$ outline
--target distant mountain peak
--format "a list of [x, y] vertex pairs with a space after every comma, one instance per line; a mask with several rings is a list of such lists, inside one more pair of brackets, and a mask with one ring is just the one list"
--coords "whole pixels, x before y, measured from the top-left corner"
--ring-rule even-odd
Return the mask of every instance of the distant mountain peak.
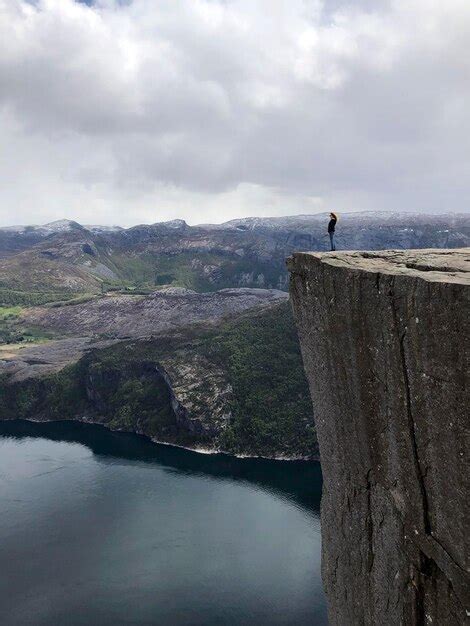
[[164, 222], [165, 226], [177, 228], [188, 226], [185, 220], [181, 219], [175, 219], [168, 221]]
[[154, 224], [154, 226], [163, 226], [167, 228], [174, 229], [174, 230], [185, 229], [188, 225], [186, 221], [182, 219], [175, 219], [167, 221], [161, 222]]
[[83, 226], [89, 231], [95, 233], [110, 233], [125, 230], [123, 227], [116, 225], [87, 225], [89, 224]]
[[2, 227], [0, 229], [6, 232], [20, 233], [35, 232], [42, 234], [50, 234], [63, 232], [67, 232], [73, 230], [82, 230], [85, 228], [75, 221], [67, 219], [61, 219], [52, 221], [43, 225], [22, 225]]
[[77, 222], [72, 220], [66, 219], [60, 219], [48, 223], [42, 226], [34, 227], [36, 228], [53, 232], [61, 232], [78, 229], [83, 231], [84, 227]]

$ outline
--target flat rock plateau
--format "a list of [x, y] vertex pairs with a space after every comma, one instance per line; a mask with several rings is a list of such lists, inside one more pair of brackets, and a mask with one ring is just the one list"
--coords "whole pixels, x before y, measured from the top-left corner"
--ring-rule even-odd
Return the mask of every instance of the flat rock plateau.
[[224, 289], [216, 292], [200, 293], [187, 289], [174, 287], [167, 287], [146, 296], [118, 295], [105, 296], [82, 304], [52, 308], [39, 307], [30, 309], [24, 314], [24, 319], [39, 327], [56, 330], [67, 333], [73, 328], [73, 334], [107, 334], [116, 337], [147, 336], [201, 322], [217, 321], [228, 315], [235, 315], [251, 308], [268, 306], [288, 299], [288, 294], [279, 290], [257, 289], [250, 288]]

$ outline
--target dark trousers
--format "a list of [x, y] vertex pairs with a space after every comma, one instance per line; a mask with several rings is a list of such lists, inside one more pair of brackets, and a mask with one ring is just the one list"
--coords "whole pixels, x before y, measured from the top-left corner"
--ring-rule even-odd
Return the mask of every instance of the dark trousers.
[[331, 245], [331, 251], [335, 251], [336, 250], [335, 246], [334, 237], [335, 233], [333, 232], [329, 232], [330, 241]]

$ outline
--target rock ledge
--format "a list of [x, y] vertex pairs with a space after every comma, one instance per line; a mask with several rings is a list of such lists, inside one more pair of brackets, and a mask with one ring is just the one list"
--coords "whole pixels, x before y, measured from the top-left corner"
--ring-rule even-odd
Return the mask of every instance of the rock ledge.
[[470, 548], [468, 525], [470, 514], [468, 451], [469, 441], [470, 249], [332, 253], [297, 253], [287, 262], [291, 273], [291, 295], [314, 406], [324, 480], [322, 511], [323, 547], [323, 577], [329, 604], [329, 616], [331, 625], [465, 624], [470, 614], [469, 582]]

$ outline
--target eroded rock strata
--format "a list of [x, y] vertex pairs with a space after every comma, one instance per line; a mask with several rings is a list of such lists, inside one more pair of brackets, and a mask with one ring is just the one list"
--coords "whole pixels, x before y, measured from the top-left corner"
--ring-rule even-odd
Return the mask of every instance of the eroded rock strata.
[[470, 249], [332, 253], [297, 253], [289, 260], [291, 296], [314, 407], [324, 482], [322, 507], [323, 577], [329, 604], [329, 615], [332, 626], [422, 624], [455, 625], [469, 622], [470, 503], [468, 455], [469, 433], [469, 339]]

